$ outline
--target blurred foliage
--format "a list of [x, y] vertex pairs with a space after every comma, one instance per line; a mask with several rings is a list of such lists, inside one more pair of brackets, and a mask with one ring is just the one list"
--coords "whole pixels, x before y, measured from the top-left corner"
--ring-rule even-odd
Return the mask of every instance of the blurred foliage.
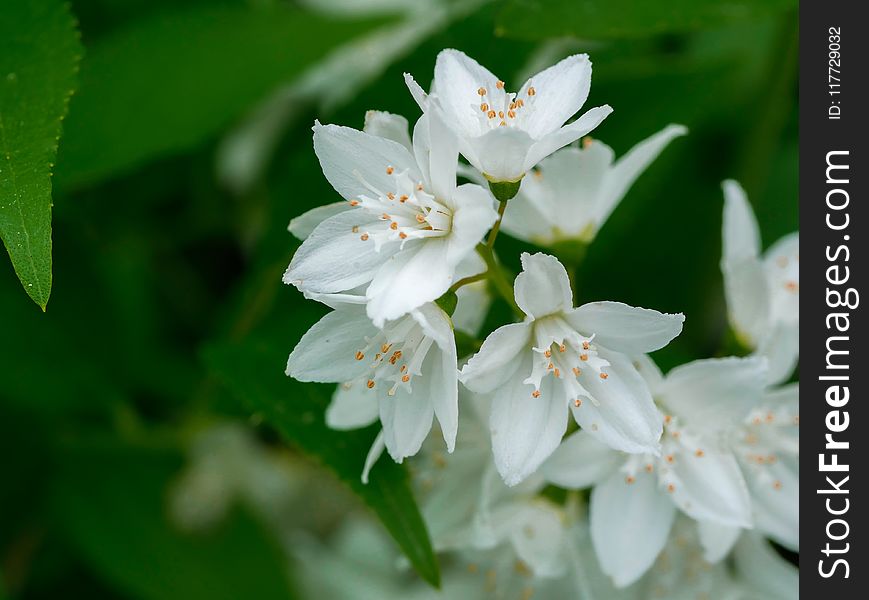
[[[326, 430], [321, 419], [329, 388], [298, 385], [282, 375], [287, 354], [324, 310], [279, 281], [297, 243], [285, 230], [290, 218], [335, 198], [312, 152], [309, 127], [314, 118], [359, 127], [366, 109], [391, 110], [414, 120], [420, 112], [404, 87], [403, 71], [428, 84], [437, 52], [448, 46], [466, 51], [516, 88], [529, 73], [573, 51], [589, 52], [595, 65], [589, 106], [610, 103], [616, 112], [594, 133], [621, 153], [670, 122], [685, 123], [691, 134], [673, 143], [635, 185], [593, 242], [578, 272], [579, 301], [610, 299], [687, 315], [684, 334], [655, 356], [665, 368], [722, 351], [728, 337], [719, 270], [721, 180], [730, 176], [745, 182], [767, 245], [797, 228], [796, 1], [703, 0], [656, 3], [599, 0], [489, 3], [429, 32], [390, 61], [383, 73], [325, 111], [302, 104], [274, 135], [278, 141], [262, 176], [242, 191], [225, 189], [216, 159], [218, 145], [266, 98], [318, 66], [326, 53], [361, 36], [424, 14], [394, 10], [315, 13], [317, 2], [166, 0], [72, 0], [85, 43], [80, 94], [73, 99], [58, 158], [55, 199], [53, 300], [44, 315], [23, 295], [11, 266], [0, 275], [0, 365], [0, 451], [5, 456], [6, 480], [0, 490], [0, 588], [13, 598], [282, 597], [294, 594], [272, 532], [256, 517], [239, 510], [216, 531], [184, 535], [166, 515], [166, 485], [180, 469], [192, 435], [216, 417], [253, 420], [263, 444], [298, 449], [331, 468], [319, 470], [327, 480], [337, 473], [378, 514], [424, 577], [435, 580], [437, 568], [407, 485], [406, 469], [383, 459], [372, 472], [371, 488], [361, 489], [357, 475], [374, 432], [337, 433]], [[497, 247], [508, 268], [517, 270], [519, 252], [530, 247], [502, 234]], [[322, 537], [332, 532], [300, 513], [297, 527]], [[510, 319], [509, 308], [497, 302], [487, 319], [490, 326]], [[0, 3], [3, 27], [9, 9], [22, 3]], [[59, 41], [38, 48], [57, 53], [65, 46]], [[11, 98], [4, 86], [0, 108]]]
[[0, 234], [20, 280], [29, 296], [45, 311], [51, 289], [51, 171], [56, 155], [61, 121], [66, 113], [68, 99], [73, 90], [81, 50], [72, 15], [60, 0], [36, 0], [32, 2], [12, 2], [5, 5], [0, 22]]

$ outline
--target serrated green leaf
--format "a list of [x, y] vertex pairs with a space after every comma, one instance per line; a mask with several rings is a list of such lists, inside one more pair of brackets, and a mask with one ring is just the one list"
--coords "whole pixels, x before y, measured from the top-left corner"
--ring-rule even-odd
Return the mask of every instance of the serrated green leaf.
[[56, 511], [64, 529], [89, 563], [110, 583], [138, 598], [146, 600], [235, 600], [242, 598], [285, 600], [291, 596], [286, 563], [282, 552], [251, 517], [239, 510], [216, 530], [200, 533], [182, 533], [169, 521], [166, 504], [167, 486], [182, 465], [181, 457], [173, 451], [141, 449], [109, 443], [86, 448], [70, 448], [65, 452], [53, 496]]
[[44, 310], [49, 298], [52, 280], [51, 239], [51, 169], [55, 160], [62, 119], [66, 113], [68, 99], [74, 88], [81, 49], [73, 18], [66, 5], [59, 0], [34, 0], [23, 2], [4, 2], [0, 10], [0, 234], [19, 279], [30, 297]]
[[385, 457], [371, 471], [369, 484], [363, 484], [360, 477], [366, 456], [379, 426], [353, 431], [336, 431], [325, 426], [324, 415], [332, 390], [330, 386], [297, 383], [282, 373], [288, 351], [261, 340], [236, 344], [228, 343], [209, 347], [205, 354], [206, 363], [237, 397], [292, 443], [330, 469], [358, 495], [377, 515], [421, 577], [434, 586], [439, 586], [440, 578], [438, 565], [427, 530], [411, 490], [406, 470]]
[[88, 183], [130, 170], [151, 160], [194, 148], [230, 123], [277, 86], [290, 80], [339, 44], [383, 21], [334, 21], [282, 4], [261, 7], [206, 5], [190, 7], [141, 19], [97, 41], [88, 51], [88, 58], [82, 67], [80, 92], [72, 103], [58, 170], [58, 181], [65, 187]]
[[769, 0], [762, 2], [754, 0], [668, 0], [664, 2], [638, 2], [634, 0], [508, 0], [498, 16], [496, 30], [497, 35], [527, 39], [540, 39], [567, 36], [583, 39], [612, 39], [640, 37], [668, 32], [687, 31], [720, 26], [737, 21], [751, 20], [797, 7], [796, 0]]

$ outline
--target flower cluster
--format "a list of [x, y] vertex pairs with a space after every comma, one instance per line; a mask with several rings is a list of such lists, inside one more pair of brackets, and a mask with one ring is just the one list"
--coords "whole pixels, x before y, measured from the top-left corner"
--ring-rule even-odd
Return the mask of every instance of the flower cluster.
[[[786, 385], [798, 358], [798, 234], [777, 242], [761, 258], [758, 228], [744, 193], [736, 182], [725, 182], [722, 270], [732, 326], [751, 356], [701, 359], [662, 373], [647, 354], [662, 348], [682, 332], [684, 317], [612, 301], [576, 305], [567, 263], [572, 268], [636, 179], [685, 127], [671, 124], [619, 157], [604, 143], [585, 137], [613, 111], [608, 105], [590, 109], [571, 122], [589, 96], [592, 67], [587, 55], [573, 55], [533, 76], [515, 93], [484, 67], [456, 50], [444, 50], [438, 57], [429, 94], [407, 73], [405, 83], [422, 111], [410, 134], [408, 121], [399, 115], [369, 110], [362, 130], [315, 123], [312, 143], [325, 177], [344, 201], [316, 208], [294, 219], [289, 230], [303, 241], [284, 275], [284, 281], [332, 309], [304, 335], [288, 359], [287, 374], [300, 381], [339, 383], [325, 417], [330, 427], [347, 430], [379, 422], [381, 429], [366, 462], [363, 481], [384, 449], [397, 463], [422, 451], [421, 462], [439, 453], [427, 439], [436, 420], [450, 459], [423, 473], [427, 520], [439, 550], [486, 552], [498, 566], [517, 559], [535, 579], [552, 580], [589, 567], [584, 554], [591, 548], [608, 586], [667, 585], [654, 569], [665, 552], [679, 557], [680, 569], [696, 568], [677, 536], [702, 549], [703, 564], [717, 565], [736, 548], [748, 554], [766, 551], [762, 535], [797, 550], [798, 398], [796, 384]], [[521, 269], [513, 280], [494, 252], [499, 230], [552, 251], [521, 255]], [[517, 319], [493, 330], [467, 352], [457, 350], [456, 330], [475, 340], [495, 294], [512, 307]], [[723, 570], [707, 592], [719, 597], [736, 584]], [[568, 501], [559, 503], [541, 492], [554, 486], [568, 490]], [[587, 511], [576, 490], [591, 489]]]

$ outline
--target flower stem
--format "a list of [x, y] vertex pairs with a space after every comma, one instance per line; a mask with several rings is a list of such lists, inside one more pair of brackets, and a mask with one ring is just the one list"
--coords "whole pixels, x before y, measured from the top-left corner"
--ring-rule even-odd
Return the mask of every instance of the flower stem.
[[524, 314], [519, 307], [515, 300], [511, 283], [507, 280], [498, 264], [492, 249], [488, 244], [478, 244], [477, 251], [484, 260], [487, 266], [486, 276], [490, 281], [498, 292], [520, 318], [524, 318]]
[[508, 201], [504, 200], [500, 202], [498, 210], [498, 218], [491, 230], [487, 239], [486, 247], [491, 251], [494, 246], [495, 239], [497, 238], [506, 208]]

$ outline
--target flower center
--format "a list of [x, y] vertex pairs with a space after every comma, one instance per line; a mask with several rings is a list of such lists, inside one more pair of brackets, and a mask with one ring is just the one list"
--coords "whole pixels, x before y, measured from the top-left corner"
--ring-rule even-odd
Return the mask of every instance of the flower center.
[[593, 397], [582, 384], [583, 378], [596, 377], [605, 380], [609, 375], [602, 369], [611, 363], [599, 356], [596, 347], [592, 344], [594, 336], [586, 337], [576, 331], [559, 316], [551, 316], [535, 321], [534, 332], [536, 345], [533, 349], [534, 357], [531, 375], [524, 382], [536, 386], [531, 396], [538, 399], [541, 395], [540, 386], [543, 379], [549, 376], [559, 380], [568, 399], [572, 400], [575, 407], [580, 407], [584, 398], [590, 399], [597, 406], [599, 401]]
[[383, 191], [376, 188], [366, 181], [359, 172], [354, 173], [369, 192], [349, 201], [351, 205], [365, 211], [378, 219], [363, 226], [353, 226], [353, 233], [358, 234], [363, 241], [372, 241], [378, 251], [386, 243], [399, 242], [403, 245], [411, 240], [433, 237], [445, 236], [450, 232], [452, 224], [452, 211], [424, 189], [423, 183], [412, 180], [406, 171], [398, 173], [392, 166], [385, 168], [394, 183], [391, 191]]
[[498, 80], [495, 90], [490, 90], [484, 87], [480, 87], [475, 91], [480, 98], [480, 105], [472, 105], [472, 108], [477, 115], [484, 130], [498, 127], [521, 126], [523, 121], [523, 117], [533, 106], [537, 91], [533, 86], [529, 86], [524, 94], [508, 93], [504, 91], [504, 82]]
[[365, 346], [355, 352], [356, 361], [370, 360], [370, 369], [364, 384], [371, 390], [379, 384], [392, 385], [387, 392], [391, 397], [400, 387], [406, 389], [408, 394], [412, 392], [411, 384], [414, 377], [419, 377], [424, 360], [433, 343], [432, 338], [426, 336], [421, 327], [412, 317], [405, 317], [393, 323], [389, 323], [375, 336], [365, 338]]

